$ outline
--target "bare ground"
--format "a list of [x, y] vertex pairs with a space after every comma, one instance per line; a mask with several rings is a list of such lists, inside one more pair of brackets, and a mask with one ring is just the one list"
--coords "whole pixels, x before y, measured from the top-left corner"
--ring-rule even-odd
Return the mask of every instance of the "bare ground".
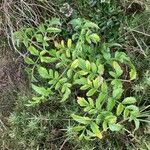
[[24, 72], [22, 72], [22, 71], [23, 66], [21, 58], [15, 55], [15, 53], [7, 46], [7, 40], [0, 36], [1, 41], [0, 42], [0, 149], [3, 150], [12, 149], [13, 145], [12, 141], [8, 139], [10, 138], [8, 133], [9, 129], [8, 117], [9, 117], [15, 106], [16, 100], [19, 92], [25, 91], [26, 90], [25, 86], [26, 84], [24, 76]]

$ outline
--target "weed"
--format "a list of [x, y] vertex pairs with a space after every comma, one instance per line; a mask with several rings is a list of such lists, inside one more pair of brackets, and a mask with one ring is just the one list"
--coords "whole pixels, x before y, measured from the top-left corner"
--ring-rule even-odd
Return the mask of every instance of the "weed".
[[[80, 134], [79, 139], [88, 139], [95, 137], [102, 138], [102, 134], [98, 127], [101, 127], [104, 133], [108, 128], [112, 131], [120, 131], [122, 127], [121, 123], [127, 120], [135, 122], [135, 130], [139, 129], [139, 121], [137, 117], [139, 113], [139, 108], [132, 104], [136, 103], [136, 99], [133, 97], [127, 97], [123, 100], [123, 82], [130, 82], [136, 78], [136, 71], [134, 66], [131, 62], [129, 57], [123, 52], [115, 51], [115, 54], [111, 53], [111, 47], [117, 46], [121, 46], [116, 43], [100, 43], [100, 38], [93, 29], [98, 30], [98, 26], [92, 22], [82, 19], [73, 19], [70, 23], [75, 31], [71, 39], [68, 39], [66, 46], [64, 41], [58, 42], [50, 37], [50, 33], [54, 38], [56, 33], [60, 33], [62, 29], [54, 27], [61, 24], [58, 19], [53, 19], [45, 24], [41, 24], [36, 30], [27, 28], [27, 29], [16, 32], [15, 34], [17, 45], [19, 45], [21, 40], [30, 53], [29, 57], [25, 57], [25, 62], [31, 66], [30, 72], [32, 83], [32, 88], [39, 96], [34, 96], [27, 106], [31, 106], [42, 103], [55, 97], [55, 100], [60, 99], [62, 103], [71, 97], [76, 97], [74, 89], [78, 89], [77, 101], [81, 107], [84, 107], [84, 117], [78, 115], [72, 114], [72, 118], [81, 124], [72, 129]], [[47, 43], [50, 38], [53, 40], [55, 48]], [[123, 73], [123, 67], [130, 69], [127, 73]], [[123, 120], [119, 119], [122, 114], [123, 112]], [[90, 117], [86, 117], [88, 112]], [[75, 45], [72, 40], [77, 43]], [[39, 85], [40, 81], [43, 85]], [[82, 95], [82, 97], [78, 97], [78, 95]], [[117, 112], [114, 114], [114, 109]], [[120, 121], [117, 123], [118, 118]]]
[[[0, 142], [2, 149], [74, 149], [90, 149], [148, 149], [148, 137], [149, 130], [145, 125], [149, 123], [149, 70], [148, 66], [149, 62], [149, 7], [144, 5], [143, 1], [118, 1], [110, 0], [109, 3], [106, 1], [67, 1], [68, 3], [62, 0], [54, 1], [39, 0], [30, 2], [24, 1], [14, 1], [10, 2], [2, 1], [2, 6], [0, 10], [3, 14], [2, 19], [6, 18], [0, 23], [3, 27], [0, 32], [5, 30], [9, 43], [10, 48], [18, 52], [24, 59], [27, 66], [26, 70], [29, 76], [29, 80], [32, 84], [32, 98], [28, 92], [28, 97], [24, 100], [22, 96], [17, 98], [17, 94], [12, 97], [16, 97], [16, 106], [9, 120], [10, 131], [7, 126], [8, 122], [0, 123], [2, 126], [0, 134], [3, 136]], [[48, 19], [54, 16], [61, 18], [61, 23], [59, 19]], [[115, 95], [118, 91], [121, 97], [117, 99]], [[87, 19], [73, 19], [78, 17]], [[101, 107], [98, 107], [99, 98]], [[83, 140], [78, 141], [78, 137]], [[7, 93], [10, 97], [11, 100], [13, 98]], [[20, 47], [21, 51], [17, 51]], [[13, 37], [12, 35], [17, 30]], [[100, 141], [101, 136], [104, 136]], [[130, 80], [136, 78], [136, 80]], [[140, 123], [140, 129], [138, 129]]]

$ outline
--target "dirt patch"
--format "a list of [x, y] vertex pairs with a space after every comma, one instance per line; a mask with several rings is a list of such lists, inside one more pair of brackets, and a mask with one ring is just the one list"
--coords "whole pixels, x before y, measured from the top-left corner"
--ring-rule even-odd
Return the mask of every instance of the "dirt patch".
[[24, 65], [23, 67], [22, 59], [19, 57], [12, 51], [10, 49], [7, 45], [7, 40], [6, 40], [1, 37], [0, 46], [0, 149], [5, 150], [10, 149], [8, 150], [14, 149], [13, 147], [14, 145], [12, 140], [9, 135], [9, 126], [8, 118], [13, 111], [17, 102], [19, 92], [26, 91], [26, 83], [25, 76], [23, 70]]
[[25, 77], [23, 72], [22, 71], [23, 65], [22, 61], [20, 57], [16, 57], [14, 53], [7, 47], [1, 47], [0, 50], [0, 94], [0, 114], [2, 114], [2, 116], [8, 116], [12, 110], [13, 109], [12, 105], [13, 106], [17, 95], [19, 91], [21, 91], [22, 88], [25, 84]]
[[122, 4], [123, 8], [127, 14], [131, 14], [130, 15], [135, 13], [139, 13], [143, 12], [146, 8], [146, 0], [132, 0], [128, 1]]
[[1, 64], [0, 65], [0, 90], [3, 90], [7, 88], [11, 88], [17, 86], [15, 85], [16, 81], [18, 81], [20, 78], [20, 69], [19, 69], [21, 65], [19, 63], [19, 66], [17, 65], [16, 64], [13, 60], [6, 56], [0, 59]]

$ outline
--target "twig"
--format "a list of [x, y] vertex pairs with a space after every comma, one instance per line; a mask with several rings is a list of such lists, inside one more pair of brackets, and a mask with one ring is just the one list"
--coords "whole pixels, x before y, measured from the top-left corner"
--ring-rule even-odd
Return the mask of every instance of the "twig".
[[139, 42], [135, 36], [134, 35], [132, 31], [129, 33], [131, 33], [136, 42], [144, 56], [147, 57], [147, 56], [141, 46]]
[[68, 137], [67, 139], [65, 139], [59, 150], [61, 150], [65, 147], [64, 146], [69, 139]]
[[0, 122], [4, 129], [7, 130], [6, 126], [4, 124], [0, 118]]
[[141, 112], [142, 112], [150, 107], [150, 105], [147, 106], [140, 111]]
[[126, 28], [130, 31], [137, 32], [137, 33], [142, 34], [146, 36], [150, 37], [150, 34], [145, 33], [134, 29], [128, 28]]

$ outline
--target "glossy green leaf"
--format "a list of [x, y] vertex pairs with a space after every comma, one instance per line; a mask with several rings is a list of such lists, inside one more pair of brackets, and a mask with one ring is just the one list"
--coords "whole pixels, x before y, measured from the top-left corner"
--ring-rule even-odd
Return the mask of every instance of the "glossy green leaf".
[[134, 111], [130, 111], [129, 122], [131, 122], [133, 120], [137, 119], [137, 118], [139, 114], [139, 112], [137, 111], [132, 110]]
[[100, 36], [99, 38], [98, 34], [94, 33], [90, 35], [89, 38], [90, 38], [92, 42], [96, 43], [100, 41]]
[[67, 49], [66, 51], [66, 55], [69, 59], [71, 56], [71, 54], [69, 49]]
[[84, 111], [90, 113], [88, 112], [92, 109], [90, 105], [86, 107], [85, 106]]
[[35, 106], [33, 105], [38, 104], [42, 102], [43, 96], [37, 97], [38, 96], [34, 96], [34, 98], [33, 96], [31, 102], [30, 100], [28, 105], [27, 103], [26, 106]]
[[81, 90], [86, 90], [91, 87], [87, 84], [80, 87]]
[[69, 80], [65, 77], [62, 78], [58, 81], [62, 84], [63, 84]]
[[86, 69], [89, 70], [91, 69], [91, 65], [89, 61], [87, 59], [85, 63], [86, 63]]
[[54, 77], [54, 72], [51, 68], [49, 71], [49, 77], [52, 78]]
[[35, 37], [38, 43], [39, 42], [43, 42], [43, 38], [42, 34], [36, 34]]
[[116, 123], [117, 119], [117, 117], [113, 115], [108, 115], [105, 117], [105, 121], [110, 124], [112, 124]]
[[137, 106], [133, 105], [130, 105], [126, 107], [127, 109], [132, 110], [136, 112], [139, 112], [139, 108]]
[[113, 85], [113, 89], [122, 88], [123, 86], [121, 81], [117, 79], [113, 79], [115, 80], [112, 80], [111, 84]]
[[49, 95], [49, 91], [43, 87], [35, 86], [37, 85], [32, 84], [32, 86], [33, 90], [34, 90], [39, 94], [44, 96], [48, 96]]
[[83, 133], [79, 136], [79, 140], [83, 140], [85, 137], [84, 133]]
[[118, 47], [123, 48], [121, 47], [123, 46], [118, 43], [111, 43], [110, 42], [109, 47]]
[[81, 131], [85, 129], [85, 126], [81, 126], [79, 125], [72, 128], [72, 130], [76, 132], [77, 132]]
[[111, 56], [110, 52], [110, 48], [104, 43], [102, 46], [101, 51], [103, 55], [103, 56], [106, 60], [110, 60]]
[[86, 130], [88, 137], [89, 138], [97, 136], [92, 132], [90, 130], [86, 129]]
[[94, 122], [93, 121], [90, 125], [92, 131], [96, 136], [97, 137], [100, 139], [102, 139], [102, 134], [100, 130], [99, 131], [99, 126]]
[[97, 71], [97, 67], [95, 63], [91, 63], [91, 68], [93, 73], [96, 73]]
[[87, 71], [82, 70], [77, 72], [79, 73], [79, 74], [84, 76], [85, 75], [89, 74], [88, 73]]
[[59, 78], [59, 74], [58, 71], [55, 71], [54, 74], [55, 79], [58, 79]]
[[91, 86], [92, 88], [92, 82], [91, 79], [90, 81], [88, 77], [87, 79], [87, 84]]
[[86, 22], [83, 27], [86, 28], [95, 28], [99, 29], [98, 25], [90, 21], [85, 20], [87, 21]]
[[48, 51], [44, 50], [43, 49], [40, 53], [40, 57], [41, 56], [45, 55]]
[[108, 126], [107, 128], [107, 122], [105, 120], [102, 124], [103, 130], [106, 131], [107, 131]]
[[33, 55], [38, 56], [39, 55], [39, 51], [33, 46], [30, 46], [28, 49], [29, 52]]
[[86, 70], [86, 63], [84, 62], [87, 62], [83, 59], [81, 58], [78, 58], [79, 62], [79, 68], [83, 69], [81, 70]]
[[91, 107], [94, 107], [94, 103], [93, 99], [89, 98], [88, 99], [89, 103]]
[[31, 58], [27, 57], [24, 58], [25, 63], [26, 63], [30, 65], [35, 63]]
[[22, 41], [25, 46], [28, 47], [30, 43], [29, 38], [25, 35]]
[[113, 61], [113, 68], [115, 69], [117, 77], [121, 76], [123, 72], [123, 71], [120, 66], [116, 61]]
[[65, 83], [62, 87], [61, 92], [64, 93], [65, 92], [67, 87]]
[[122, 104], [132, 104], [136, 103], [136, 99], [133, 97], [129, 97], [125, 98], [122, 102]]
[[98, 66], [98, 73], [99, 75], [103, 75], [104, 71], [104, 65], [100, 64]]
[[55, 86], [55, 90], [57, 90], [61, 87], [61, 83], [59, 82], [57, 82]]
[[129, 71], [130, 76], [130, 80], [132, 80], [136, 79], [137, 74], [135, 69], [131, 69], [130, 73]]
[[57, 68], [55, 69], [62, 68], [63, 67], [63, 63], [59, 62], [60, 63], [57, 63], [55, 67]]
[[[98, 116], [96, 117], [96, 122], [98, 124], [102, 123], [105, 120], [106, 124], [108, 120], [106, 120], [107, 118], [106, 118], [107, 116], [112, 116], [112, 113], [108, 111], [101, 111], [101, 113], [100, 114], [98, 114]], [[105, 118], [106, 118], [106, 119]]]
[[50, 28], [47, 28], [47, 32], [50, 33], [57, 33], [61, 32], [61, 29], [56, 28], [52, 27], [48, 27]]
[[127, 118], [129, 115], [130, 112], [126, 107], [123, 114], [123, 118], [126, 119], [127, 119]]
[[82, 19], [80, 18], [76, 18], [78, 19], [73, 19], [68, 23], [71, 24], [74, 28], [78, 27], [81, 27], [82, 23]]
[[65, 48], [65, 45], [64, 40], [61, 40], [61, 41], [60, 45], [61, 43], [61, 48]]
[[83, 85], [87, 84], [87, 79], [85, 78], [79, 78], [81, 79], [76, 79], [74, 82], [74, 84]]
[[115, 54], [115, 58], [122, 63], [125, 63], [130, 62], [130, 58], [123, 52], [116, 51]]
[[51, 19], [50, 20], [48, 24], [51, 26], [55, 25], [59, 25], [60, 27], [61, 23], [59, 18], [53, 18]]
[[94, 88], [92, 89], [90, 89], [86, 94], [88, 97], [94, 95], [94, 94], [96, 91], [96, 89]]
[[70, 78], [71, 78], [73, 73], [72, 69], [69, 69], [67, 72], [67, 77]]
[[77, 101], [80, 106], [89, 106], [89, 104], [84, 98], [78, 97], [78, 100]]
[[105, 99], [107, 95], [106, 94], [101, 92], [96, 100], [96, 108], [100, 109], [101, 108], [101, 104]]
[[66, 88], [66, 90], [61, 101], [62, 102], [66, 101], [69, 97], [71, 93], [71, 90], [68, 88]]
[[67, 44], [68, 48], [71, 48], [72, 44], [72, 40], [70, 39], [68, 39]]
[[97, 109], [90, 109], [88, 112], [88, 114], [96, 114], [97, 113]]
[[91, 120], [89, 117], [83, 117], [78, 115], [72, 114], [71, 117], [76, 121], [82, 124], [86, 124], [84, 125], [89, 124], [90, 124]]
[[50, 79], [49, 74], [46, 68], [39, 66], [38, 68], [38, 72], [41, 77], [47, 79], [49, 79], [49, 77]]
[[109, 74], [114, 78], [118, 78], [118, 76], [116, 72], [110, 71], [109, 70]]
[[117, 107], [117, 111], [116, 112], [117, 116], [121, 115], [122, 111], [123, 113], [124, 107], [121, 102]]
[[45, 39], [42, 43], [43, 47], [48, 47], [49, 45], [47, 41]]
[[120, 131], [122, 129], [122, 125], [118, 124], [109, 124], [109, 129], [112, 131]]
[[140, 122], [139, 119], [134, 119], [135, 127], [134, 131], [138, 130], [140, 126]]
[[44, 23], [43, 23], [39, 25], [38, 30], [41, 32], [45, 32], [45, 28]]
[[123, 91], [123, 89], [121, 88], [115, 88], [114, 90], [113, 88], [113, 93], [112, 94], [114, 99], [120, 99], [122, 95]]
[[71, 67], [73, 69], [77, 68], [79, 64], [79, 60], [77, 59], [76, 59], [72, 62]]
[[104, 117], [102, 113], [101, 113], [97, 115], [96, 119], [96, 123], [99, 124], [103, 121]]
[[107, 110], [110, 111], [112, 111], [113, 107], [114, 109], [115, 103], [115, 99], [111, 97], [109, 98], [108, 99], [107, 106]]
[[103, 93], [107, 93], [108, 91], [108, 87], [106, 82], [103, 82], [101, 86], [101, 92]]
[[40, 58], [41, 62], [49, 63], [53, 63], [57, 61], [59, 59], [55, 58], [54, 58], [43, 56], [41, 57]]
[[93, 81], [94, 88], [98, 89], [100, 85], [99, 77], [98, 77], [94, 80]]

